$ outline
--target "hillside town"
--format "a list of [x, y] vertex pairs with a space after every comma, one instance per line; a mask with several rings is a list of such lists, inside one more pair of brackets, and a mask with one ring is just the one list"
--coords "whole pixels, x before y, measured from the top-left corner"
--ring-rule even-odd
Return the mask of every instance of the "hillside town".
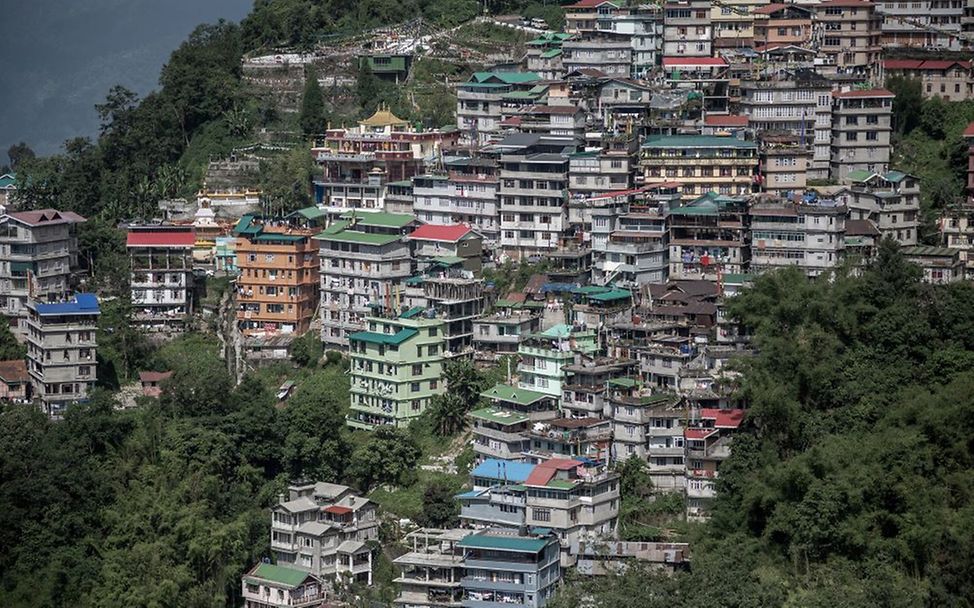
[[[931, 59], [930, 49], [957, 56], [974, 42], [974, 8], [957, 0], [915, 3], [857, 0], [775, 3], [758, 0], [679, 0], [642, 4], [614, 0], [581, 0], [564, 5], [564, 29], [553, 32], [542, 19], [491, 22], [526, 34], [525, 55], [479, 69], [455, 86], [455, 123], [435, 126], [401, 118], [385, 103], [352, 124], [324, 124], [300, 149], [313, 170], [307, 206], [282, 208], [269, 201], [240, 159], [211, 161], [196, 199], [159, 198], [142, 218], [123, 220], [126, 294], [104, 297], [87, 275], [91, 251], [79, 244], [78, 229], [91, 220], [70, 209], [34, 208], [21, 201], [17, 174], [0, 176], [0, 310], [26, 357], [0, 362], [0, 400], [33, 404], [56, 422], [99, 387], [99, 316], [120, 296], [131, 308], [130, 326], [158, 345], [198, 332], [219, 336], [222, 357], [235, 381], [272, 365], [290, 365], [297, 345], [311, 340], [320, 353], [344, 362], [349, 384], [344, 424], [354, 433], [407, 430], [452, 392], [450, 370], [466, 364], [498, 379], [462, 404], [460, 442], [444, 452], [442, 467], [461, 478], [452, 527], [429, 527], [389, 513], [367, 491], [326, 479], [291, 479], [267, 514], [269, 550], [238, 579], [246, 608], [356, 605], [356, 595], [374, 584], [379, 557], [391, 533], [407, 549], [393, 559], [395, 606], [493, 608], [506, 604], [542, 608], [568, 579], [616, 575], [637, 564], [666, 574], [689, 570], [694, 548], [687, 538], [662, 532], [653, 539], [627, 540], [620, 535], [623, 464], [638, 461], [652, 488], [646, 501], [678, 500], [680, 522], [706, 522], [750, 404], [741, 392], [742, 368], [757, 352], [749, 328], [728, 309], [762, 275], [790, 267], [815, 280], [843, 270], [858, 276], [889, 246], [918, 267], [924, 283], [943, 286], [974, 280], [974, 122], [966, 129], [969, 175], [962, 201], [925, 220], [921, 201], [930, 181], [897, 165], [893, 142], [898, 99], [887, 83], [890, 78], [918, 79], [923, 97], [957, 103], [974, 99], [974, 69], [969, 59]], [[420, 67], [430, 40], [418, 39], [354, 58], [377, 78], [396, 87]], [[134, 408], [171, 390], [172, 370], [144, 369], [118, 408]], [[281, 377], [277, 408], [286, 408], [302, 377]], [[462, 449], [473, 454], [467, 469], [453, 463]]]

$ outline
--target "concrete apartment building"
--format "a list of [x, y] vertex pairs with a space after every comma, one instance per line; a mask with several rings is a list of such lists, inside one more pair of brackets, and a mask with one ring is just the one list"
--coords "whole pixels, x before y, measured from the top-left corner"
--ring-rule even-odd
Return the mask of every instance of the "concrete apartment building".
[[750, 127], [759, 134], [786, 135], [796, 136], [798, 145], [810, 148], [811, 156], [808, 160], [808, 179], [825, 180], [829, 178], [832, 148], [832, 83], [812, 70], [802, 69], [785, 73], [781, 78], [741, 82], [741, 112], [748, 117]]
[[581, 0], [565, 7], [566, 15], [565, 31], [589, 40], [594, 35], [612, 33], [616, 41], [625, 41], [630, 44], [632, 51], [631, 75], [635, 78], [645, 78], [657, 64], [662, 49], [663, 29], [663, 16], [659, 6], [653, 5], [628, 6], [616, 0]]
[[880, 66], [880, 45], [882, 17], [877, 11], [874, 3], [864, 0], [826, 0], [814, 5], [815, 19], [821, 31], [821, 42], [818, 49], [819, 56], [823, 59], [818, 67], [825, 73], [831, 73], [838, 76], [859, 78], [873, 76]]
[[319, 245], [322, 340], [326, 348], [347, 350], [349, 334], [363, 330], [367, 316], [383, 311], [387, 314], [402, 307], [406, 280], [415, 273], [411, 244], [404, 238], [419, 224], [413, 216], [387, 213], [353, 213], [344, 216], [315, 237]]
[[327, 597], [327, 591], [321, 580], [308, 572], [288, 567], [265, 563], [258, 563], [241, 578], [241, 594], [244, 608], [312, 608], [320, 606]]
[[371, 430], [380, 425], [405, 427], [428, 407], [433, 396], [444, 392], [445, 386], [442, 376], [446, 348], [445, 323], [441, 320], [418, 317], [408, 318], [390, 318], [370, 317], [365, 320], [365, 330], [348, 335], [349, 345], [351, 385], [351, 410], [346, 421], [350, 427]]
[[796, 4], [772, 3], [761, 6], [753, 10], [754, 22], [754, 45], [756, 49], [770, 49], [787, 46], [808, 47], [812, 39], [813, 33], [813, 8]]
[[31, 379], [28, 371], [26, 361], [22, 359], [0, 361], [0, 402], [27, 403], [30, 398]]
[[779, 196], [787, 197], [794, 193], [799, 193], [804, 191], [809, 179], [809, 170], [813, 153], [813, 146], [803, 145], [800, 138], [791, 135], [777, 136], [767, 135], [760, 138], [759, 143], [760, 165], [760, 178], [763, 191]]
[[716, 495], [714, 483], [718, 477], [720, 464], [729, 457], [733, 435], [742, 423], [745, 411], [741, 409], [698, 408], [690, 411], [687, 427], [684, 431], [686, 450], [686, 478], [687, 518], [692, 521], [705, 520], [708, 516], [713, 500]]
[[893, 93], [884, 89], [871, 89], [833, 92], [832, 133], [830, 177], [841, 184], [847, 182], [849, 174], [854, 171], [866, 171], [870, 173], [882, 173], [888, 170], [890, 151]]
[[602, 285], [612, 284], [625, 288], [635, 288], [643, 284], [665, 282], [668, 275], [668, 248], [667, 209], [633, 210], [616, 216], [607, 239], [598, 246], [593, 245], [593, 250], [599, 253], [600, 261], [593, 266], [593, 282]]
[[678, 397], [671, 393], [648, 393], [633, 385], [625, 386], [616, 385], [609, 388], [609, 400], [614, 431], [616, 457], [621, 460], [634, 456], [647, 462], [649, 474], [654, 488], [663, 491], [676, 491], [683, 488], [684, 470], [684, 460], [682, 436], [686, 414]]
[[9, 212], [0, 215], [0, 313], [8, 319], [11, 329], [16, 335], [23, 336], [26, 332], [24, 325], [29, 314], [28, 305], [29, 297], [42, 301], [56, 301], [65, 297], [70, 291], [69, 281], [72, 269], [77, 266], [78, 245], [75, 231], [77, 224], [84, 222], [84, 218], [72, 212], [61, 212], [50, 208], [32, 211]]
[[371, 585], [372, 581], [372, 554], [367, 542], [378, 540], [378, 526], [377, 505], [366, 498], [360, 496], [346, 486], [322, 482], [294, 483], [288, 487], [288, 494], [279, 496], [278, 504], [271, 508], [271, 552], [277, 564], [309, 573], [323, 581], [332, 580], [343, 583], [356, 581]]
[[491, 529], [468, 535], [457, 544], [463, 551], [465, 575], [462, 580], [463, 594], [462, 608], [485, 608], [489, 606], [522, 606], [526, 608], [543, 608], [554, 595], [561, 578], [558, 538], [539, 530], [524, 535], [513, 531]]
[[880, 174], [858, 171], [849, 174], [850, 186], [827, 187], [816, 188], [824, 197], [836, 199], [849, 209], [849, 220], [868, 220], [879, 230], [881, 238], [890, 237], [904, 246], [916, 245], [918, 241], [920, 198], [919, 178], [897, 171], [891, 171]]
[[674, 181], [682, 183], [683, 200], [692, 200], [711, 192], [723, 195], [738, 196], [750, 193], [755, 183], [755, 175], [758, 165], [758, 151], [756, 143], [726, 136], [680, 135], [676, 136], [652, 136], [646, 139], [641, 147], [641, 164], [645, 184], [650, 185]]
[[888, 59], [883, 62], [886, 79], [896, 76], [920, 80], [924, 98], [940, 97], [946, 101], [964, 101], [974, 98], [974, 72], [971, 61], [963, 60]]
[[413, 178], [413, 211], [418, 219], [427, 223], [440, 225], [463, 223], [468, 224], [484, 237], [486, 243], [493, 245], [498, 242], [500, 230], [497, 201], [499, 180], [497, 163], [489, 159], [474, 157], [452, 157], [444, 160], [446, 173], [425, 174]]
[[304, 227], [298, 219], [275, 219], [245, 214], [234, 228], [234, 234], [237, 238], [236, 248], [238, 275], [236, 285], [237, 323], [243, 334], [249, 336], [273, 334], [302, 334], [308, 330], [318, 304], [318, 247], [313, 238], [315, 230]]
[[[530, 416], [525, 413], [493, 406], [487, 406], [469, 412], [467, 416], [471, 422], [471, 445], [477, 458], [483, 460], [510, 461], [522, 461], [525, 457], [525, 453], [531, 448], [528, 433], [532, 423]], [[531, 391], [520, 391], [515, 394], [522, 400], [526, 402], [543, 400], [544, 395]]]
[[507, 137], [494, 147], [500, 155], [500, 205], [501, 227], [500, 250], [504, 258], [518, 260], [544, 255], [558, 249], [567, 224], [566, 211], [568, 191], [569, 154], [575, 151], [576, 140], [564, 137], [547, 137], [525, 134], [516, 134]]
[[[601, 466], [590, 466], [577, 459], [552, 458], [533, 465], [524, 481], [507, 480], [482, 488], [477, 488], [458, 497], [461, 504], [461, 524], [480, 529], [487, 525], [496, 525], [512, 529], [529, 528], [546, 528], [560, 541], [562, 566], [572, 565], [572, 558], [568, 551], [571, 541], [589, 537], [610, 538], [615, 535], [619, 508], [619, 475]], [[520, 468], [508, 464], [513, 472]]]
[[610, 77], [621, 78], [629, 78], [632, 72], [633, 58], [633, 51], [632, 44], [628, 36], [615, 34], [611, 32], [586, 33], [580, 37], [567, 40], [562, 44], [562, 62], [567, 73], [588, 69], [596, 69]]
[[63, 302], [42, 303], [28, 300], [28, 314], [25, 324], [27, 344], [27, 365], [31, 380], [34, 398], [40, 401], [45, 412], [52, 417], [60, 417], [69, 405], [86, 399], [96, 380], [97, 365], [96, 354], [97, 321], [100, 314], [99, 302], [94, 294], [81, 293]]
[[671, 208], [668, 218], [669, 224], [669, 280], [682, 279], [717, 281], [718, 275], [742, 273], [747, 266], [748, 258], [746, 225], [747, 213], [747, 199], [715, 195], [711, 193], [683, 206]]
[[179, 333], [185, 330], [193, 312], [193, 250], [196, 240], [195, 231], [192, 226], [129, 226], [127, 236], [127, 248], [131, 269], [130, 278], [133, 318], [142, 330], [150, 332]]
[[568, 419], [610, 419], [611, 409], [606, 397], [609, 387], [630, 381], [629, 376], [634, 372], [636, 362], [632, 360], [599, 357], [595, 358], [583, 357], [581, 362], [566, 367], [565, 371], [570, 374], [568, 382], [565, 384], [561, 400], [561, 410]]
[[719, 5], [713, 5], [711, 9], [711, 18], [714, 39], [713, 44], [716, 49], [726, 49], [755, 48], [755, 10], [767, 5], [767, 0], [730, 0]]
[[677, 0], [663, 3], [663, 39], [662, 52], [664, 57], [686, 56], [699, 57], [711, 57], [713, 46], [713, 27], [711, 19], [711, 3], [706, 0]]
[[503, 108], [534, 104], [544, 98], [545, 92], [541, 76], [532, 72], [495, 71], [474, 73], [468, 82], [460, 84], [457, 89], [457, 122], [461, 143], [479, 145], [488, 143], [494, 138], [499, 138]]
[[421, 528], [406, 535], [402, 543], [409, 551], [392, 561], [400, 569], [400, 574], [393, 582], [397, 585], [399, 592], [394, 605], [403, 608], [459, 608], [463, 599], [462, 580], [465, 574], [463, 552], [458, 543], [470, 534], [470, 530]]
[[931, 246], [908, 246], [901, 249], [905, 259], [921, 268], [923, 282], [940, 285], [965, 280], [965, 256], [963, 250]]
[[750, 270], [755, 273], [789, 266], [796, 266], [812, 277], [817, 276], [836, 266], [844, 258], [846, 208], [830, 199], [814, 199], [795, 204], [788, 202], [763, 202], [752, 205], [749, 210], [751, 250]]
[[473, 345], [477, 356], [489, 360], [494, 360], [502, 356], [516, 354], [520, 341], [526, 336], [540, 330], [540, 316], [529, 309], [497, 309], [493, 314], [482, 316], [473, 320]]
[[883, 47], [907, 47], [927, 49], [959, 50], [963, 47], [960, 37], [965, 7], [965, 0], [922, 0], [918, 2], [902, 2], [891, 0], [880, 0], [875, 7], [882, 17], [881, 42]]
[[521, 359], [518, 366], [519, 387], [560, 398], [563, 390], [563, 384], [568, 377], [565, 366], [578, 362], [581, 355], [594, 353], [598, 349], [596, 331], [562, 324], [551, 327], [539, 333], [527, 336], [519, 344], [518, 353]]
[[486, 306], [485, 291], [485, 281], [476, 273], [464, 269], [457, 258], [440, 257], [419, 274], [406, 281], [405, 300], [409, 308], [402, 313], [402, 317], [424, 316], [441, 320], [444, 324], [445, 356], [450, 358], [462, 356], [473, 355], [474, 321], [482, 315]]

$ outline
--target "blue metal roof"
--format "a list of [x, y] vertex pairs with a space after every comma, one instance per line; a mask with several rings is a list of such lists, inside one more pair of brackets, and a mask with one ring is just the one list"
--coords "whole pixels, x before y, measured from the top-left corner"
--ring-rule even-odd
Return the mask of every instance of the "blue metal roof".
[[98, 301], [96, 295], [89, 293], [80, 293], [75, 295], [73, 301], [59, 303], [47, 304], [36, 304], [35, 307], [39, 315], [87, 314], [99, 314], [100, 312]]
[[480, 477], [490, 479], [506, 480], [513, 483], [518, 483], [526, 481], [536, 465], [528, 463], [508, 461], [497, 459], [487, 459], [481, 463], [472, 471], [471, 475], [475, 477]]

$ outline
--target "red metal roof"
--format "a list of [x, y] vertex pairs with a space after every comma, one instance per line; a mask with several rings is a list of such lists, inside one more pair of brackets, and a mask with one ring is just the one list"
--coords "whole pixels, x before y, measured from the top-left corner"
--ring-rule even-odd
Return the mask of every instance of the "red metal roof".
[[687, 439], [693, 439], [700, 440], [704, 439], [718, 432], [716, 429], [704, 429], [688, 428], [684, 430], [684, 437]]
[[331, 505], [322, 509], [325, 512], [338, 515], [344, 515], [352, 512], [353, 510], [348, 507], [337, 505]]
[[194, 230], [160, 230], [158, 231], [130, 231], [127, 235], [127, 246], [131, 247], [135, 246], [152, 247], [192, 247], [195, 243], [196, 238]]
[[738, 428], [744, 418], [745, 410], [741, 409], [728, 409], [702, 408], [700, 415], [702, 419], [710, 419], [715, 420], [715, 428]]
[[150, 382], [160, 382], [169, 378], [173, 375], [173, 371], [159, 372], [145, 371], [147, 372], [139, 372], [140, 382], [145, 383]]
[[704, 123], [707, 127], [708, 126], [746, 127], [749, 122], [748, 116], [728, 115], [706, 115]]
[[970, 137], [974, 137], [974, 122], [973, 122], [968, 125], [962, 135], [966, 138]]
[[545, 461], [537, 465], [524, 482], [525, 485], [542, 486], [546, 485], [555, 475], [558, 470], [572, 470], [584, 464], [572, 459], [558, 459], [554, 458]]
[[424, 224], [415, 229], [407, 238], [416, 239], [451, 242], [456, 242], [472, 231], [468, 225], [462, 224], [442, 225], [428, 224]]
[[672, 66], [728, 66], [727, 62], [722, 58], [716, 57], [664, 57], [662, 65], [665, 67]]
[[874, 97], [895, 97], [895, 94], [885, 89], [870, 89], [868, 90], [855, 90], [843, 92], [833, 92], [833, 97], [840, 98]]
[[904, 69], [919, 70], [948, 70], [956, 64], [965, 69], [971, 69], [971, 61], [939, 60], [897, 59], [889, 59], [884, 62], [884, 67], [889, 70], [900, 70]]
[[922, 60], [906, 59], [889, 59], [884, 61], [884, 67], [887, 69], [919, 69], [923, 62]]

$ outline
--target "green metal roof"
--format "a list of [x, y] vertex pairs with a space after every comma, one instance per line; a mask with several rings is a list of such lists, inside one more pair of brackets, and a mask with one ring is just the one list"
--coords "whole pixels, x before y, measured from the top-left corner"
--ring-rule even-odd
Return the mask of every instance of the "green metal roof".
[[552, 49], [541, 53], [540, 57], [546, 59], [556, 57], [562, 54], [562, 49], [558, 48]]
[[246, 214], [241, 217], [234, 229], [234, 234], [252, 235], [259, 234], [261, 230], [259, 225], [254, 225], [254, 216], [250, 214]]
[[301, 235], [293, 235], [270, 232], [272, 233], [262, 233], [253, 238], [253, 241], [258, 242], [299, 242], [308, 237]]
[[272, 564], [260, 563], [257, 568], [246, 578], [272, 582], [290, 588], [295, 588], [302, 584], [309, 576], [311, 576], [309, 572]]
[[357, 225], [382, 227], [390, 227], [401, 228], [406, 226], [416, 220], [415, 216], [408, 214], [398, 214], [381, 212], [365, 213], [352, 213], [343, 214], [340, 218], [350, 220], [354, 218], [357, 220]]
[[892, 170], [883, 175], [883, 178], [893, 183], [898, 183], [908, 177], [908, 174], [900, 171]]
[[410, 338], [418, 334], [417, 330], [409, 328], [403, 328], [394, 334], [388, 334], [375, 332], [365, 331], [353, 333], [349, 337], [349, 341], [362, 341], [376, 344], [387, 345], [394, 345], [398, 346]]
[[506, 93], [500, 96], [504, 99], [508, 99], [517, 100], [521, 99], [534, 100], [538, 95], [529, 91], [511, 91], [513, 92]]
[[722, 279], [725, 284], [742, 284], [753, 279], [753, 275], [749, 274], [737, 273], [731, 273], [723, 275]]
[[415, 306], [404, 312], [400, 314], [400, 318], [410, 319], [418, 315], [423, 312], [425, 308], [421, 306]]
[[514, 425], [523, 423], [528, 421], [529, 417], [518, 412], [496, 407], [485, 407], [470, 412], [469, 416], [503, 425]]
[[485, 398], [514, 403], [521, 405], [529, 405], [545, 399], [552, 398], [550, 395], [526, 389], [511, 386], [504, 384], [497, 384], [492, 388], [480, 394]]
[[506, 72], [498, 71], [496, 72], [475, 72], [472, 76], [470, 82], [479, 83], [485, 83], [491, 80], [498, 80], [502, 83], [507, 84], [520, 84], [542, 80], [538, 74], [531, 72], [514, 72], [508, 71]]
[[848, 173], [847, 176], [848, 179], [855, 182], [861, 182], [866, 181], [870, 178], [876, 174], [866, 170], [853, 170]]
[[557, 324], [537, 335], [548, 338], [568, 338], [572, 332], [571, 326], [564, 324]]
[[307, 219], [312, 220], [318, 219], [326, 215], [324, 211], [316, 207], [312, 206], [297, 210], [288, 215], [288, 217], [298, 216], [299, 215]]
[[536, 553], [544, 549], [549, 543], [549, 539], [480, 534], [472, 534], [459, 541], [458, 546], [465, 548], [492, 549], [506, 551], [530, 553]]
[[725, 136], [685, 135], [676, 135], [674, 136], [652, 136], [647, 138], [642, 145], [643, 148], [725, 148], [756, 149], [756, 143], [752, 141], [745, 141], [735, 137]]
[[609, 301], [625, 299], [632, 299], [632, 294], [629, 290], [616, 289], [605, 292], [593, 294], [588, 296], [590, 300], [603, 301]]
[[11, 173], [0, 175], [0, 188], [6, 188], [16, 186], [16, 174]]
[[335, 234], [339, 233], [347, 228], [351, 225], [350, 221], [341, 220], [337, 220], [323, 230], [322, 234]]
[[378, 234], [360, 232], [352, 230], [344, 230], [331, 234], [326, 231], [319, 234], [314, 238], [325, 241], [332, 241], [353, 243], [379, 246], [388, 244], [402, 239], [400, 235]]
[[603, 286], [591, 285], [587, 285], [572, 289], [572, 293], [581, 294], [588, 294], [588, 295], [600, 293], [604, 293], [612, 290], [614, 288]]
[[451, 266], [465, 262], [465, 258], [458, 256], [438, 256], [440, 257], [433, 258], [432, 261], [434, 263], [446, 266]]
[[635, 387], [637, 383], [635, 379], [627, 377], [623, 377], [619, 378], [614, 378], [609, 380], [608, 383], [613, 386], [617, 386], [621, 387], [630, 388]]
[[560, 480], [557, 479], [549, 481], [546, 485], [546, 487], [569, 490], [574, 488], [576, 484], [566, 480]]

